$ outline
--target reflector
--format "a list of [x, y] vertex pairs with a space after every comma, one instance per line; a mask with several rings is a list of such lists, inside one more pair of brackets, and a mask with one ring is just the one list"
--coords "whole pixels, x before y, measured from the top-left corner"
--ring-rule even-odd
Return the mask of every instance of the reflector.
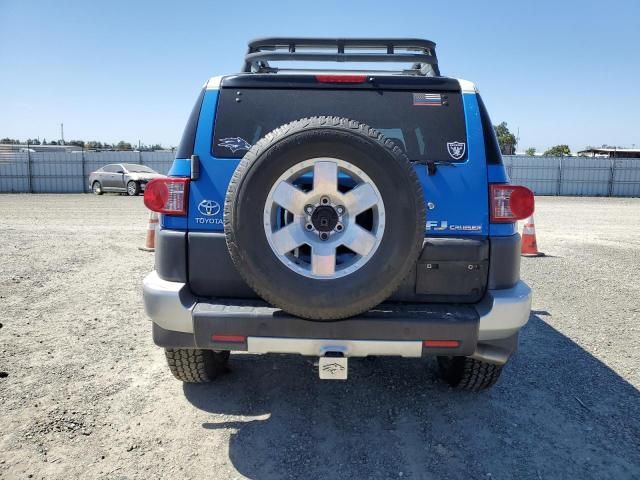
[[216, 342], [225, 342], [238, 343], [242, 343], [246, 341], [246, 336], [238, 335], [231, 335], [213, 334], [211, 337], [212, 340]]
[[422, 343], [425, 347], [436, 348], [456, 348], [460, 346], [460, 342], [456, 340], [426, 340]]

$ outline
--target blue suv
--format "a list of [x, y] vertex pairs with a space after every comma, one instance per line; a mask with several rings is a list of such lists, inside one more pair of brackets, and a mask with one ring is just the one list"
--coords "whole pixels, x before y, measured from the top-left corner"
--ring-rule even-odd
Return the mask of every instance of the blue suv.
[[[407, 357], [437, 356], [441, 376], [452, 386], [475, 391], [493, 385], [516, 347], [519, 330], [528, 321], [532, 291], [520, 279], [520, 241], [516, 221], [533, 214], [533, 194], [526, 188], [509, 184], [491, 122], [478, 91], [471, 82], [440, 76], [434, 42], [418, 39], [344, 39], [270, 38], [250, 42], [242, 73], [211, 78], [203, 88], [192, 111], [168, 177], [151, 181], [145, 189], [145, 205], [162, 215], [156, 241], [155, 270], [144, 279], [144, 306], [153, 323], [153, 341], [164, 348], [171, 372], [183, 382], [207, 382], [226, 369], [230, 352], [299, 354], [318, 357], [320, 379], [347, 379], [349, 357], [393, 355]], [[322, 61], [404, 65], [401, 70], [315, 70], [298, 68], [301, 63]]]

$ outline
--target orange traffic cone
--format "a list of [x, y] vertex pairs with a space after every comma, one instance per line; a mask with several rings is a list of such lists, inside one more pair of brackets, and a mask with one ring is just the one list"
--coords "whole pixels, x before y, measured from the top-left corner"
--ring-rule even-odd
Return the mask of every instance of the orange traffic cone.
[[544, 253], [538, 251], [536, 238], [535, 227], [534, 219], [532, 214], [525, 222], [523, 230], [521, 245], [521, 256], [534, 257], [544, 256]]
[[147, 233], [144, 246], [139, 247], [140, 250], [152, 252], [155, 251], [155, 237], [159, 222], [158, 218], [158, 214], [155, 212], [150, 212]]

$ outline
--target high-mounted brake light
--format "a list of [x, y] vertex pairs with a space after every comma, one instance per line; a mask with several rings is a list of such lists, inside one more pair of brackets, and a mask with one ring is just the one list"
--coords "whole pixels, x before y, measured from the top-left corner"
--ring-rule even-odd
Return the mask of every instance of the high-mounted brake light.
[[490, 204], [491, 210], [490, 215], [492, 223], [506, 223], [527, 218], [534, 213], [534, 196], [532, 191], [525, 187], [506, 184], [492, 184], [490, 187]]
[[144, 203], [146, 207], [153, 211], [164, 214], [179, 215], [186, 215], [187, 210], [189, 179], [185, 178], [158, 178], [152, 180], [146, 185], [144, 195]]
[[367, 75], [316, 75], [315, 77], [318, 82], [323, 83], [343, 83], [348, 84], [363, 83], [367, 81]]

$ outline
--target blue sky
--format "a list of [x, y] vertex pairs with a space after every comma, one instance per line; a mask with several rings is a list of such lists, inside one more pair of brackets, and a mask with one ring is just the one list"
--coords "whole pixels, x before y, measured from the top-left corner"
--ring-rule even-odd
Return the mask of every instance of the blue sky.
[[229, 2], [199, 1], [52, 1], [0, 0], [0, 137], [44, 137], [49, 140], [59, 138], [59, 123], [64, 122], [66, 139], [75, 138], [177, 145], [187, 116], [201, 85], [212, 75], [238, 72], [249, 39], [262, 36], [368, 36], [423, 37], [436, 41], [442, 74], [471, 80], [477, 83], [494, 122], [506, 121], [514, 133], [519, 127], [520, 149], [532, 146], [540, 150], [557, 143], [568, 143], [574, 151], [588, 144], [640, 145], [640, 130], [637, 116], [640, 111], [640, 2], [634, 0], [525, 2], [501, 1], [442, 2], [397, 0], [389, 2], [332, 0], [286, 2], [253, 0]]

